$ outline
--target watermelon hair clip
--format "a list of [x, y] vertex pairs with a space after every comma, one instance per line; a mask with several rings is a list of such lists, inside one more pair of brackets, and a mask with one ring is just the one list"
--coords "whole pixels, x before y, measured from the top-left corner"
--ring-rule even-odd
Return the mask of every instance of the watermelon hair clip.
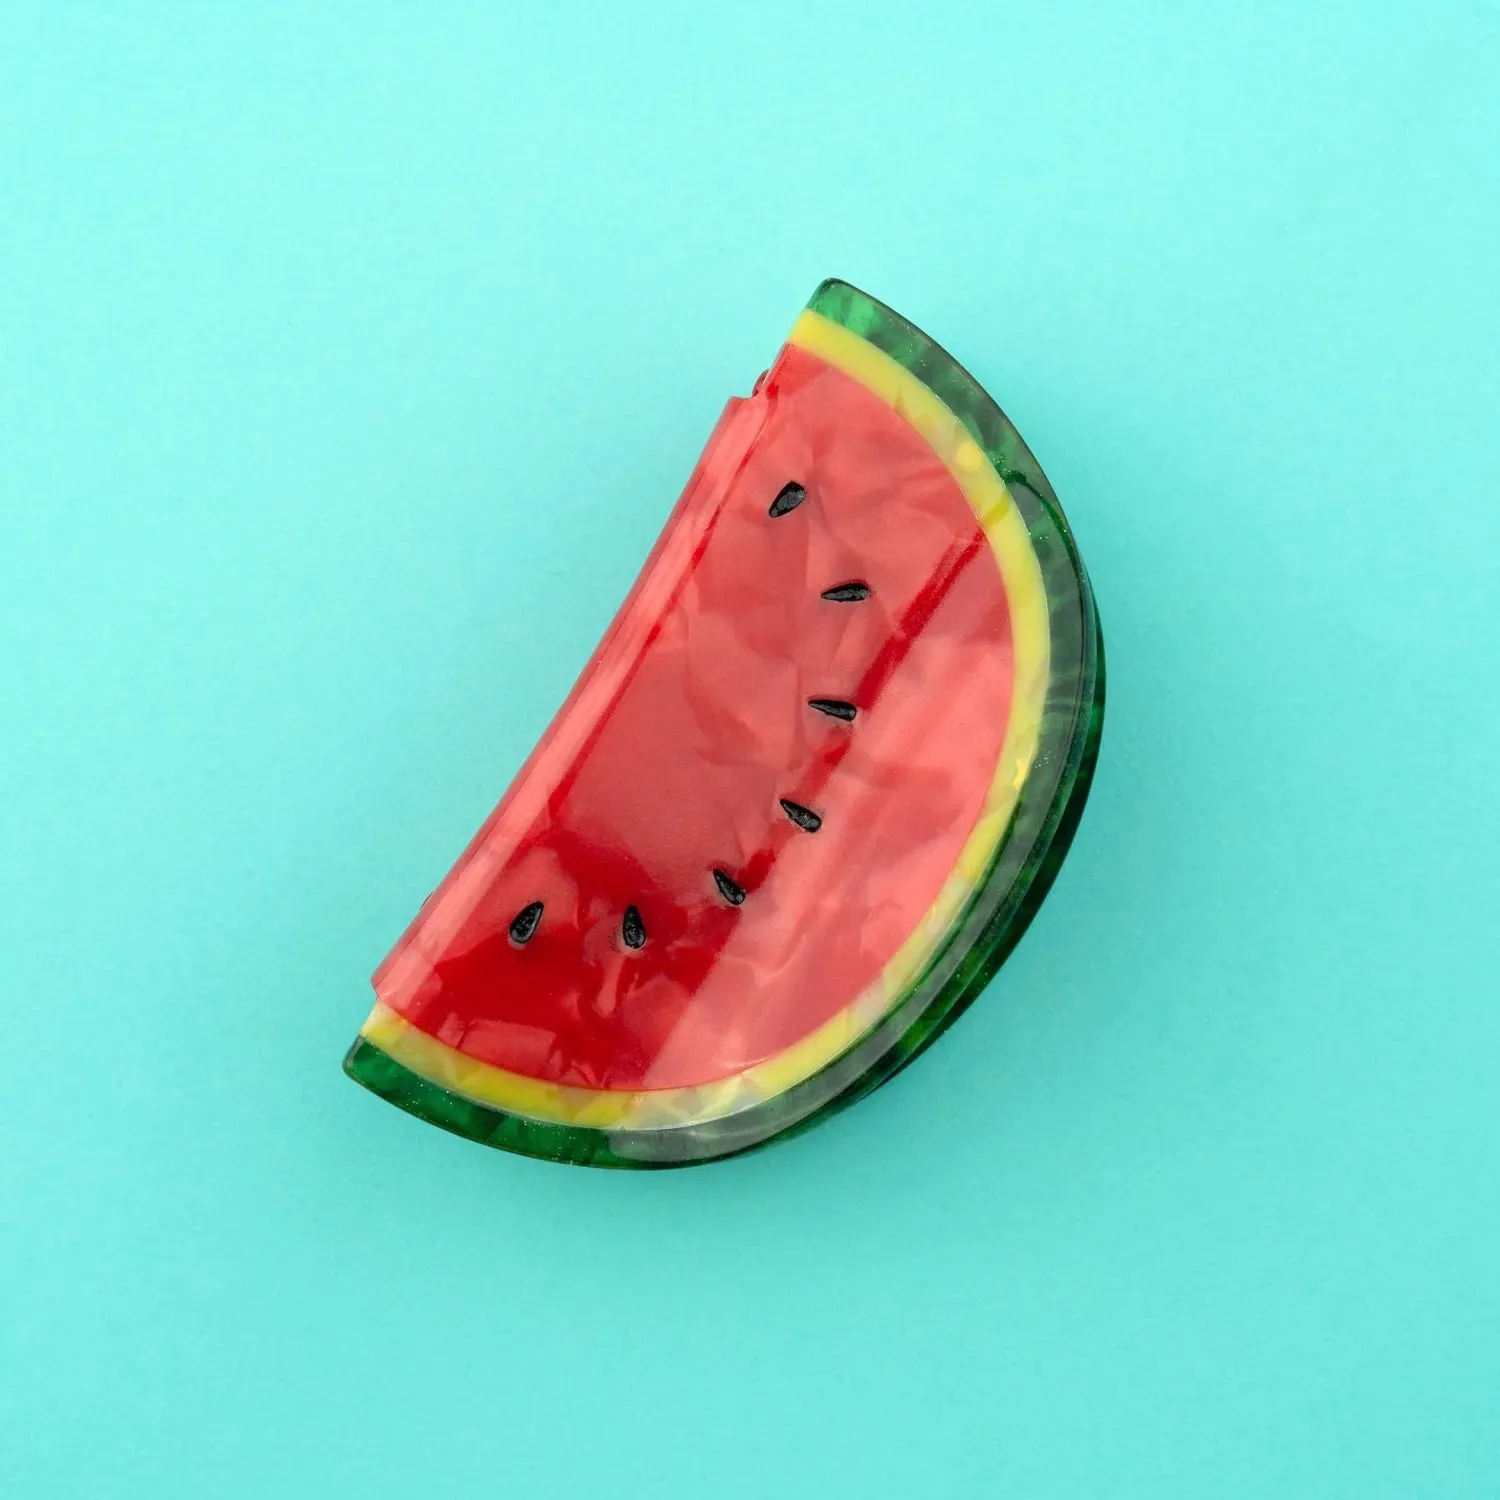
[[1053, 880], [1080, 817], [1098, 750], [1105, 689], [1102, 642], [1088, 579], [1052, 488], [1012, 425], [968, 373], [912, 324], [845, 282], [822, 284], [750, 397], [731, 399], [634, 587], [569, 697], [498, 807], [373, 978], [378, 1001], [344, 1062], [350, 1077], [414, 1115], [482, 1143], [549, 1160], [613, 1167], [669, 1167], [721, 1158], [807, 1127], [883, 1083], [932, 1042], [980, 992], [1021, 936]]

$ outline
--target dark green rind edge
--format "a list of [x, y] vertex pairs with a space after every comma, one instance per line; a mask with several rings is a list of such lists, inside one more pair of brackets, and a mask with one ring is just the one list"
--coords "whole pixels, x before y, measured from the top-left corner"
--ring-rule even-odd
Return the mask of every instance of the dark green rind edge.
[[419, 1077], [362, 1036], [349, 1049], [343, 1063], [345, 1074], [380, 1097], [423, 1120], [470, 1140], [516, 1153], [562, 1163], [619, 1168], [670, 1166], [678, 1163], [644, 1161], [618, 1156], [611, 1148], [609, 1134], [593, 1129], [558, 1125], [517, 1116], [474, 1102]]
[[726, 1119], [649, 1131], [604, 1131], [539, 1121], [484, 1106], [422, 1079], [363, 1037], [357, 1039], [344, 1060], [345, 1073], [372, 1092], [429, 1123], [480, 1143], [548, 1161], [620, 1169], [650, 1169], [702, 1164], [745, 1152], [810, 1128], [885, 1083], [932, 1044], [979, 995], [1020, 940], [1054, 881], [1080, 820], [1096, 764], [1102, 730], [1105, 688], [1103, 641], [1089, 581], [1055, 492], [1018, 432], [974, 378], [936, 343], [884, 304], [842, 281], [828, 279], [807, 305], [884, 351], [935, 392], [965, 425], [1006, 483], [1025, 521], [1042, 573], [1049, 605], [1053, 667], [1037, 756], [997, 855], [968, 910], [974, 914], [1004, 879], [1000, 901], [977, 924], [966, 915], [899, 1005], [851, 1049], [785, 1093]]

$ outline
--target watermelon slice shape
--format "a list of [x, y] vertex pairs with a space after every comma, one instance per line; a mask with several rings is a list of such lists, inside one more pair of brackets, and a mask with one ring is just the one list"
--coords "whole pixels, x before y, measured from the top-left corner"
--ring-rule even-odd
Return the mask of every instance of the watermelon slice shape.
[[375, 975], [376, 1004], [344, 1062], [353, 1079], [411, 1113], [474, 1140], [531, 1156], [603, 1167], [667, 1167], [723, 1158], [808, 1126], [884, 1082], [928, 1045], [984, 987], [1029, 923], [1073, 837], [1098, 753], [1104, 686], [1102, 643], [1088, 579], [1053, 491], [1014, 428], [968, 373], [912, 324], [845, 282], [822, 284], [750, 397], [731, 399], [630, 595], [554, 721], [497, 808]]

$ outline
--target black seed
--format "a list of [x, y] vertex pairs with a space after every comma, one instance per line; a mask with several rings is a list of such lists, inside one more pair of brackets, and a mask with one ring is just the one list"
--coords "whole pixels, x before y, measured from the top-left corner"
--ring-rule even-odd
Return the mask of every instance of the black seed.
[[718, 890], [725, 899], [734, 906], [738, 906], [744, 902], [746, 895], [745, 891], [723, 870], [715, 868], [712, 873]]
[[509, 936], [516, 943], [523, 944], [530, 940], [538, 928], [544, 909], [544, 904], [540, 901], [533, 901], [523, 908], [515, 917], [510, 925]]
[[836, 602], [857, 602], [869, 598], [872, 592], [868, 584], [858, 581], [852, 581], [823, 591], [821, 597], [825, 600]]
[[810, 833], [816, 833], [822, 825], [823, 820], [820, 815], [800, 804], [785, 798], [780, 798], [780, 805], [789, 819], [800, 828]]
[[784, 515], [793, 510], [806, 499], [806, 490], [800, 483], [790, 482], [783, 486], [769, 507], [769, 515], [774, 518]]
[[811, 708], [830, 717], [844, 721], [853, 721], [858, 711], [854, 705], [845, 701], [825, 698], [810, 698], [807, 703]]
[[647, 936], [641, 914], [636, 906], [630, 904], [623, 915], [621, 931], [623, 940], [629, 948], [638, 949], [644, 946]]

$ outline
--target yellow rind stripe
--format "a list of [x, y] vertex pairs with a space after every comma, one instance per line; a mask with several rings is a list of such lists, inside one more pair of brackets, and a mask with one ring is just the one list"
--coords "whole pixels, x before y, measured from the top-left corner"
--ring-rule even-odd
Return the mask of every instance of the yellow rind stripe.
[[903, 997], [938, 950], [990, 867], [1036, 754], [1050, 670], [1050, 631], [1044, 581], [1023, 519], [1000, 476], [970, 433], [940, 398], [895, 360], [859, 336], [808, 308], [797, 320], [787, 342], [815, 355], [865, 386], [914, 428], [949, 469], [977, 516], [994, 553], [1006, 592], [1012, 624], [1014, 676], [1011, 710], [996, 770], [978, 818], [938, 896], [882, 972], [850, 1005], [784, 1052], [729, 1078], [697, 1086], [652, 1090], [595, 1090], [537, 1080], [479, 1061], [427, 1034], [378, 1001], [360, 1034], [402, 1065], [431, 1083], [485, 1106], [542, 1121], [605, 1130], [661, 1128], [698, 1123], [741, 1112], [802, 1082], [846, 1050]]

